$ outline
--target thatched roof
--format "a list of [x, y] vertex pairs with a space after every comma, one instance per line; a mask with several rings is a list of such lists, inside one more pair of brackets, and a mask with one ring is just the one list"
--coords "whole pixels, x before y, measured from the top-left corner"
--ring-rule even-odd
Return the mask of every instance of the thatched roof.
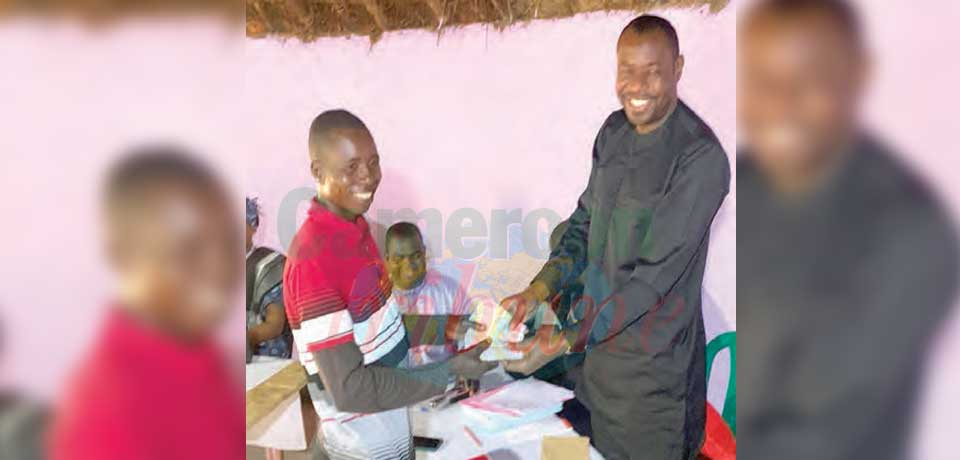
[[0, 17], [4, 18], [11, 15], [21, 15], [30, 16], [45, 15], [92, 20], [98, 23], [122, 20], [131, 17], [151, 15], [166, 15], [174, 17], [179, 15], [202, 14], [222, 15], [231, 19], [240, 17], [242, 11], [239, 3], [234, 0], [0, 0]]
[[709, 6], [712, 12], [717, 12], [728, 4], [730, 0], [246, 0], [246, 31], [248, 37], [263, 37], [269, 35], [300, 38], [304, 41], [311, 41], [319, 37], [356, 35], [369, 37], [374, 43], [384, 32], [407, 29], [422, 29], [440, 32], [446, 28], [480, 23], [489, 24], [499, 29], [537, 19], [551, 19], [568, 17], [584, 12], [625, 10], [638, 12], [658, 8]]

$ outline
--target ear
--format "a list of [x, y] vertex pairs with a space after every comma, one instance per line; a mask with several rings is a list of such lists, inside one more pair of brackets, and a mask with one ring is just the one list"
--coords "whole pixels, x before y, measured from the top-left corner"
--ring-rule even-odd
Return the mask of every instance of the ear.
[[108, 228], [105, 240], [104, 238], [102, 249], [108, 265], [114, 273], [120, 273], [126, 270], [130, 266], [131, 250], [130, 245], [119, 235], [120, 231], [115, 228]]
[[675, 61], [675, 68], [674, 72], [675, 82], [679, 82], [682, 76], [685, 60], [683, 54], [678, 55]]
[[858, 98], [860, 98], [867, 90], [872, 78], [873, 64], [871, 57], [867, 52], [863, 51], [857, 60], [854, 78], [855, 90]]
[[311, 159], [310, 164], [311, 175], [315, 178], [317, 182], [322, 181], [322, 169], [320, 163], [317, 159]]
[[120, 245], [116, 238], [111, 236], [105, 239], [103, 246], [103, 251], [104, 257], [111, 269], [119, 272], [123, 264], [122, 250]]

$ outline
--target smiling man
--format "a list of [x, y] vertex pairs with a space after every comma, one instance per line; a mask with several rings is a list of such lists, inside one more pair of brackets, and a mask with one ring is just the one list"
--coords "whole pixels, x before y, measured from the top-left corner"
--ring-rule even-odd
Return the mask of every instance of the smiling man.
[[[404, 459], [412, 457], [410, 429], [406, 406], [443, 392], [452, 375], [475, 379], [494, 366], [477, 359], [485, 346], [460, 354], [443, 363], [406, 370], [396, 368], [408, 354], [408, 340], [397, 306], [386, 302], [393, 287], [363, 214], [369, 209], [381, 179], [378, 151], [370, 132], [359, 118], [345, 110], [333, 110], [318, 115], [311, 124], [309, 136], [310, 167], [318, 189], [306, 220], [300, 228], [290, 248], [283, 278], [285, 307], [300, 359], [311, 379], [310, 388], [321, 423], [323, 445], [330, 458]], [[317, 391], [321, 382], [325, 392]]]
[[[763, 0], [748, 8], [738, 27], [738, 124], [741, 132], [737, 185], [743, 210], [738, 217], [738, 309], [741, 320], [740, 350], [739, 387], [748, 397], [740, 399], [738, 425], [743, 458], [846, 460], [850, 459], [895, 460], [909, 458], [910, 433], [926, 364], [925, 356], [949, 314], [957, 288], [958, 242], [951, 220], [929, 185], [861, 123], [861, 106], [870, 76], [866, 37], [853, 6], [844, 0]], [[911, 34], [892, 30], [900, 40], [909, 40]]]
[[539, 335], [522, 360], [507, 363], [508, 370], [530, 373], [566, 351], [586, 351], [582, 380], [576, 388], [577, 397], [590, 409], [594, 443], [607, 459], [694, 459], [704, 438], [705, 394], [704, 328], [701, 310], [701, 291], [711, 223], [729, 189], [729, 161], [711, 129], [676, 95], [684, 64], [674, 27], [663, 18], [643, 14], [625, 27], [618, 40], [616, 91], [623, 108], [607, 117], [595, 141], [590, 178], [557, 248], [526, 290], [503, 300], [502, 306], [515, 312], [514, 321], [527, 320], [535, 304], [552, 298], [583, 275], [585, 294], [574, 313], [583, 320], [559, 335]]

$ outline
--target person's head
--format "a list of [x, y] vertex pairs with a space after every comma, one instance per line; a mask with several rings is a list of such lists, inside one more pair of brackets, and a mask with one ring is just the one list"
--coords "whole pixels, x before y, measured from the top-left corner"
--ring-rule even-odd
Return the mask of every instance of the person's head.
[[798, 171], [812, 168], [836, 155], [856, 129], [857, 108], [866, 77], [867, 59], [857, 15], [852, 6], [842, 0], [764, 0], [747, 12], [738, 29], [738, 101], [739, 123], [746, 144], [762, 167], [785, 171]]
[[246, 234], [245, 238], [246, 250], [249, 251], [253, 246], [253, 238], [259, 226], [260, 210], [259, 204], [257, 200], [246, 197], [246, 213], [245, 217], [246, 223]]
[[236, 220], [228, 194], [215, 174], [186, 151], [171, 146], [151, 146], [132, 150], [108, 172], [102, 201], [107, 253], [119, 284], [119, 301], [121, 306], [169, 332], [188, 338], [201, 337], [211, 332], [227, 312], [238, 277], [238, 262]]
[[356, 116], [345, 110], [331, 110], [322, 113], [315, 118], [311, 124], [308, 141], [311, 163], [311, 172], [317, 183], [318, 197], [339, 214], [348, 218], [353, 218], [366, 212], [370, 207], [381, 178], [378, 152], [371, 134], [364, 123]]
[[679, 50], [679, 41], [674, 27], [666, 20], [660, 17], [651, 15], [641, 15], [630, 22], [621, 32], [617, 45], [617, 67], [616, 92], [628, 119], [640, 133], [650, 132], [661, 124], [670, 113], [677, 103], [677, 87], [683, 71], [684, 59]]
[[406, 290], [419, 286], [423, 281], [426, 274], [426, 268], [425, 247], [421, 233], [417, 226], [408, 222], [399, 222], [389, 227], [385, 236], [386, 262], [388, 273], [394, 285], [398, 288]]

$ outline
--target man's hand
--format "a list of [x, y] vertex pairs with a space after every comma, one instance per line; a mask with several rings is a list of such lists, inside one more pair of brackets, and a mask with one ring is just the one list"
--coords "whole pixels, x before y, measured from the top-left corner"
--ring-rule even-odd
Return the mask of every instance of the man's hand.
[[512, 345], [511, 348], [524, 353], [524, 357], [517, 360], [502, 361], [502, 363], [507, 371], [520, 373], [524, 375], [530, 375], [554, 359], [566, 353], [570, 347], [563, 334], [556, 330], [551, 326], [545, 326], [540, 328], [535, 336], [516, 345]]
[[510, 325], [511, 330], [518, 327], [532, 317], [533, 317], [536, 311], [536, 306], [547, 299], [550, 296], [549, 289], [543, 282], [535, 281], [522, 292], [506, 297], [500, 302], [500, 306], [504, 309], [512, 313], [512, 317]]
[[490, 346], [490, 341], [484, 341], [468, 350], [456, 355], [448, 361], [450, 365], [450, 369], [453, 374], [468, 379], [477, 379], [486, 372], [496, 367], [497, 362], [484, 362], [479, 359], [480, 355]]
[[462, 344], [466, 333], [471, 329], [477, 332], [483, 332], [486, 330], [486, 326], [481, 323], [469, 320], [467, 316], [450, 316], [447, 322], [445, 330], [445, 337], [448, 342], [452, 342], [458, 344]]

